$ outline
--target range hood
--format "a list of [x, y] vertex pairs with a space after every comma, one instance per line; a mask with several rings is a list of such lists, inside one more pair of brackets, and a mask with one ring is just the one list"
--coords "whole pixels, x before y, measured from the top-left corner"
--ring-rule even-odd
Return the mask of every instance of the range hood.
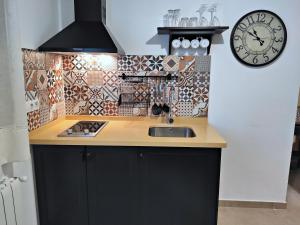
[[74, 0], [75, 16], [75, 21], [50, 39], [38, 48], [39, 51], [56, 52], [88, 52], [117, 53], [118, 51], [117, 44], [115, 40], [113, 42], [113, 39], [108, 32], [102, 20], [103, 16], [105, 19], [106, 7], [106, 1], [100, 0]]

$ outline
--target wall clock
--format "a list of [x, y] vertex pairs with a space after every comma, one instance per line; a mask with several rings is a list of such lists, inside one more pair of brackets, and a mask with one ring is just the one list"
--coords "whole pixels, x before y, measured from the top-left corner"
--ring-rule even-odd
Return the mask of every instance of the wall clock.
[[240, 19], [236, 24], [233, 29], [231, 35], [231, 48], [234, 55], [239, 61], [247, 65], [257, 67], [266, 65], [272, 62], [280, 56], [285, 47], [287, 39], [287, 33], [286, 28], [284, 23], [280, 17], [274, 13], [266, 10], [257, 10], [247, 14]]

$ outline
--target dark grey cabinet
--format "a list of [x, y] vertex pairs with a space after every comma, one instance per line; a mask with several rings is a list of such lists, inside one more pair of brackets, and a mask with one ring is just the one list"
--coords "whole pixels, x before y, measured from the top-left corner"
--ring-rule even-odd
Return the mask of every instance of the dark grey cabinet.
[[88, 218], [88, 210], [86, 184], [86, 171], [85, 162], [83, 161], [84, 147], [70, 146], [33, 146], [33, 155], [35, 171], [35, 176], [38, 202], [38, 206], [40, 225], [82, 225], [87, 224]]
[[57, 146], [33, 146], [33, 151], [39, 207], [39, 212], [41, 225], [87, 225], [192, 225], [217, 225], [219, 182], [221, 150], [216, 149], [169, 148], [135, 147], [96, 147], [89, 146], [85, 147]]

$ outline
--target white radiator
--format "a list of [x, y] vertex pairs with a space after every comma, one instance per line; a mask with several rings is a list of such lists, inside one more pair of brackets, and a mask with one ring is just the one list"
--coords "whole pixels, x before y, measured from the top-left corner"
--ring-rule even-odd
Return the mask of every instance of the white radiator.
[[21, 188], [22, 184], [21, 179], [17, 178], [10, 178], [4, 177], [4, 178], [0, 180], [0, 225], [15, 225], [22, 224], [17, 222], [21, 221], [19, 219], [20, 212], [19, 212], [21, 205], [22, 201], [21, 194]]

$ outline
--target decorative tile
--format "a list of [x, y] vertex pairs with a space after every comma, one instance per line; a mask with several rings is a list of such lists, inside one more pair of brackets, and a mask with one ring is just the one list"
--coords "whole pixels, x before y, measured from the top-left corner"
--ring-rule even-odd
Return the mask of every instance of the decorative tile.
[[98, 56], [98, 60], [100, 61], [101, 69], [106, 72], [112, 71], [115, 72], [118, 70], [118, 58], [116, 54], [106, 54]]
[[193, 102], [195, 103], [204, 102], [208, 102], [209, 98], [209, 91], [207, 87], [199, 87], [194, 90], [193, 98]]
[[54, 75], [56, 86], [61, 86], [59, 87], [63, 86], [63, 74], [62, 70], [54, 70]]
[[110, 72], [103, 72], [103, 85], [112, 86], [110, 87], [115, 87], [119, 86], [121, 81], [120, 80], [118, 76], [118, 73], [113, 71], [108, 71]]
[[87, 62], [84, 56], [80, 55], [77, 55], [73, 58], [72, 63], [74, 67], [74, 69], [81, 70], [86, 70], [87, 64]]
[[163, 66], [165, 71], [170, 72], [177, 72], [179, 70], [179, 66], [180, 58], [178, 56], [170, 55], [171, 56], [166, 56], [163, 61]]
[[63, 69], [63, 63], [62, 56], [55, 54], [50, 53], [46, 53], [45, 60], [45, 69], [48, 70], [54, 70]]
[[40, 70], [45, 70], [45, 53], [41, 52], [36, 52], [35, 55], [35, 69]]
[[104, 97], [104, 96], [102, 92], [102, 87], [96, 86], [91, 86], [90, 89], [90, 99], [95, 100], [99, 100], [103, 101]]
[[55, 86], [56, 82], [55, 71], [53, 70], [49, 70], [45, 73], [47, 73], [47, 84], [48, 88], [53, 88]]
[[33, 91], [37, 90], [37, 71], [35, 70], [26, 70], [25, 72], [24, 70], [25, 87], [25, 91]]
[[37, 96], [39, 101], [39, 108], [49, 108], [50, 103], [49, 100], [49, 93], [48, 89], [44, 89], [46, 90], [40, 90], [37, 92]]
[[37, 73], [37, 89], [40, 90], [45, 90], [47, 89], [48, 79], [47, 75], [45, 70], [38, 70]]
[[73, 100], [74, 94], [73, 88], [72, 88], [73, 86], [68, 85], [64, 85], [64, 94], [65, 100]]
[[89, 106], [88, 101], [76, 101], [78, 102], [74, 102], [73, 113], [76, 115], [88, 115], [89, 111], [89, 107], [87, 106]]
[[63, 101], [59, 102], [56, 104], [56, 107], [58, 118], [63, 117], [65, 114], [65, 102]]
[[50, 106], [58, 102], [57, 93], [55, 88], [48, 88], [49, 96], [48, 94]]
[[191, 86], [195, 85], [193, 84], [194, 82], [194, 73], [192, 72], [183, 72], [179, 74], [177, 86], [180, 87]]
[[119, 97], [119, 91], [117, 87], [113, 87], [106, 85], [105, 84], [102, 88], [102, 91], [104, 100], [109, 101], [118, 101]]
[[88, 71], [87, 74], [87, 79], [86, 77], [87, 83], [90, 86], [97, 86], [95, 85], [102, 86], [103, 84], [103, 72], [101, 71]]
[[177, 109], [176, 116], [181, 116], [188, 117], [193, 115], [193, 103], [191, 102], [178, 102], [177, 105]]
[[132, 110], [133, 111], [133, 115], [136, 116], [147, 116], [148, 114], [148, 109], [147, 104], [135, 104]]
[[102, 70], [101, 66], [101, 62], [100, 57], [99, 55], [93, 55], [90, 54], [82, 56], [84, 57], [86, 62], [87, 62], [86, 67], [87, 70], [90, 71], [100, 71]]
[[66, 85], [70, 85], [71, 87], [74, 83], [76, 79], [75, 73], [72, 71], [63, 71], [63, 76], [65, 86]]
[[85, 71], [78, 71], [74, 70], [73, 73], [74, 83], [72, 84], [79, 85], [87, 85], [87, 72]]
[[66, 100], [65, 103], [65, 107], [66, 115], [73, 115], [74, 113], [74, 109], [75, 105], [73, 100]]
[[23, 51], [23, 69], [26, 70], [34, 70], [35, 68], [36, 57], [36, 53], [34, 51], [25, 49]]
[[163, 64], [163, 60], [164, 60], [163, 56], [150, 56], [148, 59], [147, 66], [148, 64], [149, 70], [150, 71], [163, 71], [164, 69]]
[[198, 103], [193, 105], [193, 115], [194, 117], [207, 116], [208, 110], [208, 103], [206, 102], [200, 102]]
[[100, 100], [90, 99], [88, 104], [89, 114], [90, 115], [102, 115], [103, 113], [103, 102]]
[[106, 116], [118, 116], [118, 102], [112, 101], [104, 101], [103, 104], [103, 115]]
[[182, 72], [193, 72], [195, 69], [195, 57], [191, 56], [183, 56], [180, 58], [179, 67], [179, 71]]
[[194, 87], [205, 87], [209, 88], [210, 82], [210, 73], [208, 72], [196, 72], [194, 75]]
[[74, 58], [75, 60], [75, 56], [73, 55], [65, 55], [62, 57], [63, 63], [63, 70], [67, 71], [72, 70], [76, 67], [74, 65], [73, 62]]
[[198, 56], [196, 57], [195, 58], [195, 70], [198, 72], [210, 72], [211, 62], [211, 56]]
[[133, 71], [133, 57], [129, 55], [119, 55], [118, 58], [118, 65], [117, 67], [118, 71]]
[[31, 131], [40, 127], [41, 123], [40, 122], [40, 114], [39, 110], [35, 110], [35, 111], [30, 112], [27, 114], [28, 122], [28, 130]]
[[45, 125], [46, 123], [50, 122], [50, 111], [49, 106], [47, 107], [43, 107], [39, 109], [40, 117], [40, 123], [41, 125]]
[[149, 71], [148, 62], [148, 58], [145, 56], [133, 56], [132, 60], [133, 62], [133, 71], [137, 72], [138, 71]]
[[179, 99], [178, 97], [179, 102], [191, 102], [192, 104], [193, 100], [193, 87], [187, 86], [182, 86], [184, 87], [179, 87], [179, 94], [178, 92]]
[[123, 102], [121, 106], [120, 104], [118, 111], [119, 109], [119, 115], [122, 116], [132, 116], [133, 114], [133, 104], [129, 104], [128, 102], [128, 104], [124, 103], [123, 105]]
[[25, 99], [27, 102], [37, 100], [37, 91], [26, 91], [25, 94]]
[[50, 106], [50, 121], [56, 120], [58, 117], [58, 112], [57, 111], [56, 104], [54, 104]]
[[56, 98], [56, 102], [60, 102], [64, 101], [64, 87], [59, 87], [55, 89]]
[[134, 102], [147, 102], [149, 99], [149, 88], [148, 84], [144, 83], [140, 84], [135, 84], [134, 87]]
[[122, 104], [125, 103], [129, 103], [133, 104], [136, 100], [135, 101], [134, 93], [121, 93], [120, 98], [121, 98], [121, 102]]
[[73, 87], [72, 85], [72, 90], [74, 94], [73, 97], [74, 100], [79, 101], [88, 101], [90, 99], [89, 92], [89, 87], [86, 85], [74, 85]]

